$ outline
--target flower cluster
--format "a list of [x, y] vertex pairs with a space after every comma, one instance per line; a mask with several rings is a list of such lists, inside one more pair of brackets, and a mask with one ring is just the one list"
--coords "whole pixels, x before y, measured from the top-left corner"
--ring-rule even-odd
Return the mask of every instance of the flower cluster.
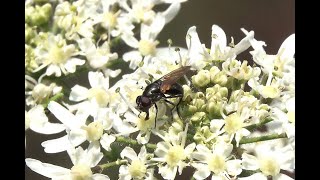
[[[243, 39], [236, 44], [233, 39], [228, 43], [226, 33], [217, 25], [212, 25], [211, 47], [207, 48], [199, 39], [195, 26], [190, 27], [186, 35], [186, 48], [178, 47], [156, 47], [159, 43], [157, 36], [166, 24], [176, 16], [184, 0], [88, 0], [68, 1], [26, 0], [25, 5], [25, 89], [26, 105], [25, 129], [46, 135], [59, 133], [60, 137], [43, 141], [41, 145], [47, 154], [67, 153], [73, 165], [67, 168], [34, 159], [30, 157], [26, 158], [26, 165], [33, 171], [51, 179], [109, 179], [109, 168], [117, 167], [118, 179], [174, 179], [190, 169], [194, 179], [266, 179], [270, 177], [277, 179], [292, 179], [286, 174], [294, 172], [295, 166], [295, 34], [291, 35], [283, 42], [276, 55], [270, 55], [264, 50], [265, 42], [254, 39], [254, 31], [241, 30], [244, 34]], [[151, 102], [147, 112], [137, 108], [137, 98], [148, 85], [174, 70], [188, 65], [191, 69], [165, 86], [160, 85], [162, 97]], [[168, 98], [165, 92], [173, 86], [182, 88], [183, 96]], [[253, 59], [238, 60], [239, 53], [248, 53]], [[78, 75], [84, 75], [88, 80], [87, 84], [76, 80]], [[167, 8], [162, 11], [155, 10], [159, 4]], [[55, 117], [49, 119], [49, 113]]]

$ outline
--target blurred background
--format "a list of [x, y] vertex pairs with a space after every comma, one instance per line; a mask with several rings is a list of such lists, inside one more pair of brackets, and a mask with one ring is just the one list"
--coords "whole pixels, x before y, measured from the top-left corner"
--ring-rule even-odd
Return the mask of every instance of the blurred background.
[[[181, 9], [176, 18], [166, 25], [164, 29], [159, 36], [160, 46], [167, 46], [167, 39], [172, 39], [175, 46], [186, 47], [185, 37], [188, 29], [192, 26], [196, 26], [201, 42], [210, 48], [211, 40], [211, 26], [214, 24], [218, 25], [226, 32], [228, 43], [230, 43], [230, 37], [234, 37], [234, 42], [237, 43], [244, 37], [244, 33], [239, 28], [244, 28], [249, 31], [252, 30], [255, 32], [255, 39], [262, 40], [268, 45], [265, 49], [268, 54], [276, 54], [283, 41], [290, 35], [295, 33], [295, 0], [206, 0], [190, 0], [182, 5]], [[63, 152], [61, 155], [44, 153], [41, 143], [46, 140], [61, 137], [63, 133], [55, 135], [47, 136], [28, 131], [26, 133], [26, 144], [25, 157], [30, 157], [45, 162], [70, 168], [72, 165], [69, 158]], [[46, 178], [32, 171], [26, 165], [25, 170], [25, 179], [30, 180], [45, 180]], [[245, 59], [249, 60], [245, 53], [239, 60]], [[175, 179], [186, 179], [185, 175], [184, 177], [178, 177]]]

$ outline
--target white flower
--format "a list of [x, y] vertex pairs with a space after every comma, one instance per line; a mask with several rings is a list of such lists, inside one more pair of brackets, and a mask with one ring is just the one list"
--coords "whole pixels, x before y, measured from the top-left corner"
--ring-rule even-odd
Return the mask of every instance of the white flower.
[[118, 107], [118, 102], [120, 101], [119, 96], [113, 89], [109, 89], [109, 77], [104, 77], [103, 73], [99, 72], [92, 72], [92, 71], [88, 73], [88, 75], [89, 83], [91, 87], [90, 89], [87, 88], [79, 85], [75, 85], [71, 90], [70, 97], [68, 98], [72, 101], [79, 102], [83, 101], [83, 102], [87, 101], [91, 103], [88, 104], [87, 110], [90, 115], [94, 117], [98, 115], [99, 109], [107, 108], [108, 107], [112, 107], [116, 108], [117, 105]]
[[103, 136], [103, 131], [112, 127], [106, 120], [102, 120], [98, 118], [93, 121], [86, 126], [86, 122], [88, 115], [87, 113], [81, 112], [75, 115], [59, 104], [53, 101], [51, 101], [48, 106], [48, 108], [54, 116], [66, 126], [67, 130], [67, 135], [59, 138], [45, 141], [41, 145], [45, 148], [44, 151], [48, 153], [53, 153], [62, 152], [66, 150], [71, 146], [75, 147], [81, 144], [85, 141], [93, 142], [98, 141], [102, 141], [103, 146], [105, 149], [109, 149], [109, 146], [112, 140], [113, 142], [115, 138]]
[[121, 165], [119, 171], [119, 180], [142, 179], [151, 180], [155, 178], [153, 174], [154, 169], [148, 167], [148, 163], [150, 163], [150, 160], [149, 160], [152, 156], [152, 154], [148, 154], [146, 150], [145, 146], [142, 146], [138, 155], [136, 153], [133, 149], [129, 147], [125, 147], [120, 154], [121, 158], [129, 160], [128, 161], [128, 165]]
[[[149, 63], [150, 59], [156, 55], [157, 49], [156, 47], [159, 43], [156, 39], [157, 36], [163, 28], [166, 23], [167, 23], [176, 15], [180, 8], [180, 3], [175, 3], [170, 5], [170, 6], [166, 12], [162, 13], [155, 14], [151, 21], [147, 23], [142, 23], [141, 26], [140, 36], [140, 40], [136, 39], [133, 34], [126, 34], [122, 35], [122, 39], [124, 40], [126, 44], [134, 48], [138, 48], [138, 51], [132, 51], [128, 52], [123, 55], [123, 59], [128, 62], [130, 60], [130, 69], [134, 69], [141, 63], [142, 59], [144, 63]], [[144, 7], [144, 5], [138, 3], [147, 2], [145, 1], [137, 1], [138, 5], [133, 4], [134, 7], [140, 8], [140, 6]], [[132, 12], [130, 9], [127, 11]]]
[[88, 38], [85, 38], [78, 40], [78, 44], [82, 52], [83, 52], [87, 59], [89, 63], [92, 68], [99, 69], [103, 68], [108, 64], [106, 63], [111, 63], [111, 61], [116, 60], [118, 57], [117, 53], [112, 53], [111, 54], [109, 45], [107, 41], [105, 42], [100, 46], [96, 46], [92, 41], [92, 39]]
[[212, 25], [212, 34], [211, 39], [212, 37], [211, 45], [210, 54], [204, 44], [201, 44], [200, 40], [196, 31], [196, 27], [194, 26], [190, 27], [187, 33], [186, 37], [186, 41], [188, 49], [189, 64], [194, 66], [199, 70], [201, 69], [210, 62], [215, 61], [224, 61], [228, 59], [235, 59], [237, 55], [246, 50], [250, 47], [250, 40], [253, 39], [254, 33], [253, 31], [247, 34], [248, 35], [244, 38], [237, 44], [233, 47], [227, 46], [226, 36], [224, 31], [220, 27], [216, 25]]
[[242, 163], [243, 169], [252, 170], [260, 170], [261, 172], [256, 173], [251, 176], [244, 178], [238, 178], [248, 180], [258, 178], [259, 176], [259, 179], [263, 179], [267, 180], [267, 176], [272, 176], [274, 180], [275, 179], [279, 180], [284, 179], [293, 179], [282, 173], [280, 171], [281, 169], [286, 170], [292, 171], [293, 166], [292, 163], [294, 163], [294, 153], [291, 149], [285, 148], [279, 148], [274, 149], [267, 143], [256, 147], [255, 149], [256, 154], [255, 156], [244, 153], [242, 156]]
[[163, 139], [164, 141], [157, 143], [157, 148], [154, 153], [157, 157], [151, 160], [163, 163], [157, 167], [159, 167], [159, 172], [162, 176], [165, 179], [169, 179], [173, 180], [175, 177], [178, 170], [180, 175], [181, 175], [183, 168], [184, 168], [189, 165], [186, 161], [188, 160], [196, 145], [195, 143], [192, 143], [185, 147], [185, 143], [187, 135], [186, 133], [188, 128], [187, 129], [187, 125], [186, 128], [184, 132], [181, 132], [175, 135], [173, 131], [170, 131], [163, 136], [161, 134], [157, 133], [157, 135]]
[[221, 131], [221, 132], [225, 132], [228, 134], [229, 138], [229, 142], [231, 142], [235, 137], [236, 145], [237, 146], [239, 146], [240, 141], [242, 137], [247, 136], [250, 134], [250, 133], [251, 132], [244, 128], [248, 124], [244, 122], [249, 118], [249, 109], [247, 108], [245, 108], [241, 111], [232, 113], [228, 115], [227, 116], [222, 113], [222, 115], [224, 119], [224, 126]]
[[55, 134], [65, 130], [65, 126], [63, 124], [55, 123], [50, 123], [48, 120], [48, 118], [45, 113], [42, 105], [38, 105], [27, 111], [29, 112], [25, 111], [25, 130], [30, 129], [38, 133], [45, 134]]
[[[253, 39], [250, 40], [251, 46], [255, 49], [249, 53], [252, 53], [253, 59], [257, 64], [261, 66], [262, 70], [263, 71], [267, 74], [273, 73], [277, 76], [282, 78], [284, 74], [289, 72], [292, 71], [294, 72], [295, 66], [295, 60], [294, 56], [295, 52], [295, 34], [292, 34], [283, 42], [278, 51], [277, 55], [268, 55], [264, 50], [263, 46], [266, 46], [264, 42]], [[246, 34], [249, 34], [246, 30], [242, 28], [241, 30]]]
[[62, 38], [61, 34], [55, 35], [49, 33], [47, 38], [45, 42], [43, 42], [41, 46], [36, 48], [35, 52], [36, 54], [36, 60], [41, 64], [39, 68], [35, 69], [34, 72], [36, 72], [46, 67], [47, 67], [46, 71], [46, 75], [49, 76], [53, 74], [57, 77], [61, 77], [61, 72], [65, 75], [69, 73], [74, 73], [76, 70], [76, 66], [85, 64], [85, 60], [80, 59], [75, 57], [74, 56], [78, 54], [75, 45], [71, 44], [67, 45], [66, 40]]
[[55, 179], [73, 180], [76, 179], [108, 180], [110, 179], [107, 175], [91, 172], [91, 168], [96, 166], [100, 161], [104, 155], [100, 151], [100, 147], [98, 143], [91, 143], [88, 148], [89, 149], [83, 150], [81, 146], [75, 149], [73, 148], [68, 149], [68, 154], [73, 164], [73, 167], [69, 169], [63, 167], [41, 162], [41, 161], [35, 159], [29, 158], [25, 159], [27, 166], [32, 170], [48, 178]]
[[230, 179], [229, 175], [233, 176], [237, 176], [242, 172], [241, 165], [241, 160], [236, 159], [232, 159], [231, 153], [233, 148], [233, 144], [228, 144], [222, 141], [220, 141], [213, 145], [211, 150], [204, 145], [200, 144], [196, 146], [197, 152], [192, 153], [192, 157], [198, 160], [193, 162], [191, 165], [197, 169], [194, 174], [194, 178], [199, 179], [203, 179], [207, 178], [212, 173], [212, 179]]
[[48, 86], [40, 82], [42, 78], [42, 77], [39, 78], [38, 82], [34, 79], [31, 77], [27, 75], [25, 75], [25, 95], [27, 95], [26, 101], [26, 105], [29, 106], [34, 106], [38, 104], [46, 103], [46, 102], [50, 97], [51, 96], [58, 94], [62, 89], [62, 87], [58, 86], [54, 83], [52, 83]]
[[97, 7], [96, 3], [92, 4], [90, 3], [93, 3], [89, 1], [85, 1], [81, 0], [82, 1], [77, 1], [71, 4], [68, 2], [59, 3], [56, 8], [55, 12], [54, 17], [53, 17], [58, 26], [66, 31], [65, 33], [65, 37], [69, 40], [77, 40], [81, 37], [78, 35], [89, 38], [93, 37], [93, 32], [95, 23], [92, 18], [89, 17], [96, 15], [95, 14], [95, 10], [96, 12]]

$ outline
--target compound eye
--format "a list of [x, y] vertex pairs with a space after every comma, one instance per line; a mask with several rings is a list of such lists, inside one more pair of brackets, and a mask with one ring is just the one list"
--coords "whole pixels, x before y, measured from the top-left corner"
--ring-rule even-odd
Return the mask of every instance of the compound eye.
[[151, 102], [149, 98], [147, 97], [142, 96], [140, 99], [140, 101], [143, 107], [147, 107], [150, 106]]

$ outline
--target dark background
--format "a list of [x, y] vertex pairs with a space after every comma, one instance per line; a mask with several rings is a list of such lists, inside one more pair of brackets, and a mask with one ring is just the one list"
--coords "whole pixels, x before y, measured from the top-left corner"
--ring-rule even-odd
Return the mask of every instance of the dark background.
[[[167, 39], [172, 39], [176, 46], [186, 47], [185, 37], [187, 31], [190, 27], [195, 25], [201, 42], [206, 44], [210, 49], [211, 39], [211, 27], [214, 23], [218, 25], [226, 32], [228, 43], [230, 42], [230, 37], [233, 36], [236, 44], [245, 36], [240, 29], [242, 27], [249, 31], [254, 30], [256, 39], [265, 41], [267, 45], [265, 49], [268, 54], [276, 54], [283, 41], [290, 35], [295, 32], [295, 0], [218, 0], [190, 0], [183, 4], [179, 13], [164, 29], [159, 35], [160, 45], [165, 46]], [[50, 139], [57, 137], [61, 137], [62, 133], [59, 135], [46, 136], [28, 131], [26, 132], [27, 144], [25, 152], [25, 156], [37, 159], [45, 162], [69, 168], [73, 166], [68, 156], [57, 154], [45, 154], [40, 144], [44, 141]], [[25, 169], [25, 179], [32, 180], [43, 180], [47, 178], [33, 172], [26, 166]], [[186, 177], [178, 177], [175, 179], [186, 179]], [[242, 55], [247, 59], [251, 56]]]

